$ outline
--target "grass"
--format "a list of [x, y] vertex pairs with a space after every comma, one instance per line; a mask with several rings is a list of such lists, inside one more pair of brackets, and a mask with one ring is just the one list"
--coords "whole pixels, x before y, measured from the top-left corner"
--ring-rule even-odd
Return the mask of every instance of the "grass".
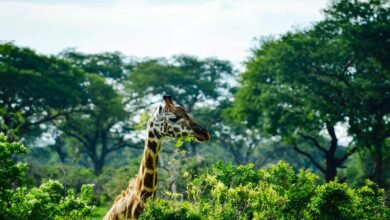
[[110, 207], [95, 207], [92, 212], [92, 214], [91, 219], [94, 220], [102, 220], [104, 216], [107, 212], [109, 208]]

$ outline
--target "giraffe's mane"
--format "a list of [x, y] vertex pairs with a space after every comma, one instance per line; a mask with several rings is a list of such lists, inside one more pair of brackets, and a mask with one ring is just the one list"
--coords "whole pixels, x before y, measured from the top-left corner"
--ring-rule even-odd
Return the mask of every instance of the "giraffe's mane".
[[133, 177], [129, 182], [129, 184], [126, 190], [121, 192], [121, 194], [117, 196], [113, 204], [114, 205], [123, 198], [127, 196], [130, 193], [134, 193], [135, 189], [136, 191], [135, 187], [137, 178], [137, 176]]

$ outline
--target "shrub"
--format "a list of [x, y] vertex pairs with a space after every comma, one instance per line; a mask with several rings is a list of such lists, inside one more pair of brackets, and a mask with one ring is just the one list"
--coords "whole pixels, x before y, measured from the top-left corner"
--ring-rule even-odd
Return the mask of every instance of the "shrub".
[[157, 199], [152, 202], [146, 203], [146, 209], [144, 213], [140, 216], [139, 220], [147, 220], [151, 219], [158, 220], [177, 220], [181, 219], [196, 220], [200, 220], [201, 218], [200, 214], [194, 210], [194, 208], [192, 204], [188, 202], [180, 202], [180, 203], [168, 200]]
[[16, 219], [20, 220], [27, 219], [81, 219], [91, 214], [92, 207], [88, 205], [91, 201], [93, 189], [92, 185], [82, 185], [80, 197], [76, 195], [75, 190], [71, 189], [66, 192], [63, 186], [59, 181], [49, 180], [36, 187], [30, 189], [26, 187], [25, 180], [25, 173], [27, 165], [23, 163], [15, 163], [13, 159], [17, 154], [28, 152], [27, 150], [21, 143], [9, 143], [5, 135], [0, 133], [0, 219]]
[[385, 205], [385, 198], [384, 191], [376, 186], [373, 182], [367, 181], [365, 186], [358, 189], [354, 189], [345, 184], [334, 181], [321, 185], [317, 184], [318, 177], [309, 171], [302, 170], [295, 172], [289, 164], [282, 161], [266, 169], [255, 170], [252, 164], [237, 167], [230, 164], [219, 162], [209, 171], [194, 179], [190, 179], [187, 185], [186, 201], [177, 201], [180, 196], [147, 201], [145, 210], [140, 219], [384, 219], [389, 218], [389, 210]]

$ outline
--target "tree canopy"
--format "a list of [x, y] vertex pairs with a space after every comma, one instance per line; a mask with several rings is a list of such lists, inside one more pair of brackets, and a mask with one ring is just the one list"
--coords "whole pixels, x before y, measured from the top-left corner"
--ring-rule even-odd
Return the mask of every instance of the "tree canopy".
[[[374, 34], [371, 30], [370, 36], [382, 36], [382, 29], [374, 28], [377, 23], [383, 24], [383, 19], [388, 18], [389, 7], [379, 1], [370, 1], [370, 4], [359, 2], [350, 7], [344, 7], [350, 1], [340, 1], [331, 6], [326, 12], [327, 18], [308, 30], [291, 32], [278, 39], [264, 39], [258, 48], [254, 49], [252, 58], [246, 63], [247, 71], [241, 75], [241, 86], [235, 98], [235, 116], [252, 126], [261, 126], [262, 130], [268, 134], [281, 136], [293, 143], [299, 152], [307, 154], [295, 145], [297, 136], [313, 143], [313, 146], [324, 152], [327, 168], [333, 164], [340, 166], [363, 140], [368, 138], [371, 145], [376, 141], [376, 146], [382, 149], [385, 141], [389, 134], [389, 124], [385, 116], [389, 114], [388, 104], [389, 100], [389, 70], [376, 56], [378, 47], [373, 42], [372, 38], [350, 37], [352, 30], [359, 30], [363, 33], [365, 29], [377, 30]], [[338, 124], [347, 124], [349, 133], [355, 136], [354, 149], [337, 156], [338, 138], [334, 128]], [[324, 128], [328, 132], [329, 147], [322, 147], [317, 137]], [[374, 179], [381, 183], [380, 178], [381, 172], [380, 164], [383, 159], [377, 158], [377, 166]], [[357, 45], [366, 45], [364, 50], [357, 50]], [[336, 171], [334, 167], [332, 173], [328, 180], [334, 178]], [[370, 53], [366, 53], [368, 45], [372, 45]], [[354, 22], [364, 19], [368, 22]], [[351, 13], [356, 9], [359, 13]], [[366, 144], [361, 145], [371, 147]]]
[[81, 70], [72, 67], [69, 63], [52, 56], [38, 55], [33, 50], [18, 47], [10, 43], [0, 44], [0, 115], [8, 130], [22, 134], [26, 132], [33, 126], [47, 122], [72, 111], [77, 106], [86, 102], [84, 91], [85, 76]]

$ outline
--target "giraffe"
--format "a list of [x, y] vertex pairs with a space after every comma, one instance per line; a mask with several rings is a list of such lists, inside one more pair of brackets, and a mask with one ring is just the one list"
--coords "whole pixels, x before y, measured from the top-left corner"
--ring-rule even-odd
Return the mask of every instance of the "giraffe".
[[149, 197], [154, 198], [156, 193], [157, 175], [157, 168], [158, 156], [161, 144], [161, 139], [165, 137], [171, 137], [175, 138], [193, 136], [197, 142], [202, 142], [210, 140], [210, 136], [207, 130], [201, 127], [194, 122], [183, 108], [174, 104], [171, 96], [163, 96], [166, 105], [159, 105], [147, 123], [147, 136], [145, 141], [145, 145], [141, 162], [138, 174], [130, 180], [127, 189], [120, 194], [116, 199], [110, 210], [105, 214], [104, 220], [135, 219], [140, 215], [144, 207], [144, 203]]

